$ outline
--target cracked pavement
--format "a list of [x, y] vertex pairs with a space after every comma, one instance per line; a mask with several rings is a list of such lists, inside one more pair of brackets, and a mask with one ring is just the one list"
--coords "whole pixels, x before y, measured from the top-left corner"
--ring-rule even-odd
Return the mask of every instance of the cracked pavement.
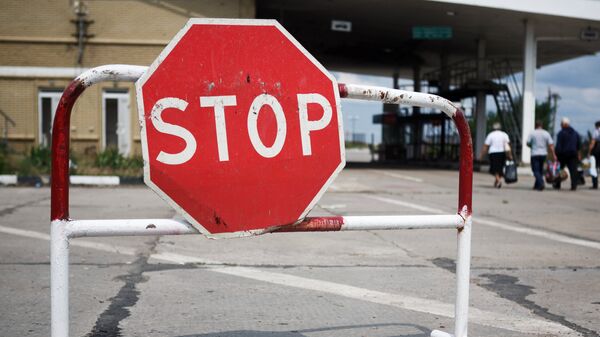
[[[210, 240], [197, 236], [86, 238], [71, 241], [70, 295], [71, 336], [299, 337], [306, 336], [428, 336], [432, 328], [452, 332], [453, 320], [424, 306], [408, 308], [407, 302], [453, 304], [454, 296], [455, 233], [447, 230], [417, 230], [325, 233], [287, 233], [240, 239]], [[576, 192], [547, 190], [542, 193], [530, 190], [531, 177], [520, 177], [520, 183], [493, 190], [488, 174], [475, 174], [471, 293], [472, 318], [469, 325], [470, 336], [600, 336], [600, 249], [595, 248], [600, 241], [599, 192], [582, 188]], [[0, 188], [0, 314], [0, 336], [49, 336], [49, 266], [49, 188]], [[424, 212], [371, 198], [376, 196], [451, 212], [456, 208], [457, 172], [436, 170], [345, 169], [310, 215], [420, 214]], [[175, 213], [147, 187], [71, 188], [71, 217], [78, 219], [138, 218], [169, 218]], [[128, 253], [118, 253], [76, 244], [77, 240], [107, 244]], [[535, 323], [546, 330], [536, 332], [509, 324], [516, 321]], [[26, 230], [29, 235], [10, 233], [10, 229]], [[570, 243], [570, 237], [590, 245]]]

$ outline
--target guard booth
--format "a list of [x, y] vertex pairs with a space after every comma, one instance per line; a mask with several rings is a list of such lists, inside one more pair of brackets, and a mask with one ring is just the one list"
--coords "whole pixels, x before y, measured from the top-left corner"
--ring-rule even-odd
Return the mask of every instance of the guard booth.
[[[81, 237], [199, 234], [217, 238], [288, 232], [446, 228], [456, 230], [457, 240], [455, 324], [454, 336], [467, 337], [472, 210], [472, 168], [473, 154], [469, 127], [463, 112], [446, 99], [431, 94], [338, 82], [275, 20], [191, 19], [175, 37], [150, 67], [127, 65], [108, 65], [90, 69], [72, 81], [61, 97], [54, 121], [52, 139], [51, 234], [51, 327], [53, 337], [69, 336], [69, 241]], [[458, 183], [458, 205], [456, 213], [443, 215], [416, 215], [307, 217], [310, 211], [345, 164], [342, 117], [339, 99], [356, 99], [437, 109], [453, 120], [460, 137], [460, 167]], [[71, 109], [85, 89], [103, 81], [135, 81], [144, 160], [144, 181], [185, 219], [96, 219], [74, 220], [69, 217], [69, 138]], [[434, 330], [432, 336], [453, 336], [448, 333]]]

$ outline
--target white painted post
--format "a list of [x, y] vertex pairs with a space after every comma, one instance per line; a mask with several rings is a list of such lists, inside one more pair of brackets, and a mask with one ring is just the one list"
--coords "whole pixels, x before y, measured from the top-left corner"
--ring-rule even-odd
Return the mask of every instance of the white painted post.
[[69, 337], [69, 240], [67, 230], [67, 222], [58, 220], [51, 223], [51, 304], [51, 337]]
[[465, 219], [464, 227], [458, 230], [457, 237], [456, 283], [455, 319], [455, 328], [454, 335], [440, 330], [433, 330], [429, 337], [467, 337], [468, 329], [469, 290], [470, 282], [471, 237], [472, 221], [472, 216], [467, 213], [466, 208], [461, 214]]
[[535, 37], [535, 30], [534, 23], [530, 20], [525, 20], [524, 54], [523, 85], [522, 112], [522, 149], [521, 162], [525, 164], [530, 164], [530, 149], [526, 144], [526, 140], [531, 132], [534, 128], [535, 112], [535, 93], [534, 89], [535, 83], [535, 78], [537, 51], [537, 43]]
[[457, 252], [458, 250], [456, 266], [456, 293], [455, 316], [455, 337], [467, 337], [468, 321], [469, 295], [470, 273], [471, 241], [471, 232], [472, 224], [471, 215], [467, 215], [463, 212], [466, 216], [466, 221], [464, 227], [458, 231], [457, 238]]

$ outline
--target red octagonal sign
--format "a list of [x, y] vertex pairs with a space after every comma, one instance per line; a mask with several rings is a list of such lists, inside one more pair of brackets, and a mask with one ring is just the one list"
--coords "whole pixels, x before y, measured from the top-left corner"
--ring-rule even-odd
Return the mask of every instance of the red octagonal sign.
[[145, 183], [185, 216], [190, 223], [207, 235], [240, 235], [261, 233], [278, 226], [293, 224], [306, 216], [345, 163], [341, 112], [336, 81], [281, 25], [271, 20], [233, 20], [191, 19], [170, 43], [136, 84], [141, 128]]

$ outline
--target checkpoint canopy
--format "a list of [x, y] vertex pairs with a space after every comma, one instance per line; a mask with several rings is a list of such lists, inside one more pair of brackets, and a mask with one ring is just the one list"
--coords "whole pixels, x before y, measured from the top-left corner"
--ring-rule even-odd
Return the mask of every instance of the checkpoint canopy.
[[240, 236], [263, 233], [280, 226], [294, 224], [305, 217], [345, 164], [344, 143], [338, 88], [334, 77], [281, 26], [275, 20], [191, 19], [166, 47], [136, 84], [143, 156], [145, 182], [202, 233], [211, 236]]

